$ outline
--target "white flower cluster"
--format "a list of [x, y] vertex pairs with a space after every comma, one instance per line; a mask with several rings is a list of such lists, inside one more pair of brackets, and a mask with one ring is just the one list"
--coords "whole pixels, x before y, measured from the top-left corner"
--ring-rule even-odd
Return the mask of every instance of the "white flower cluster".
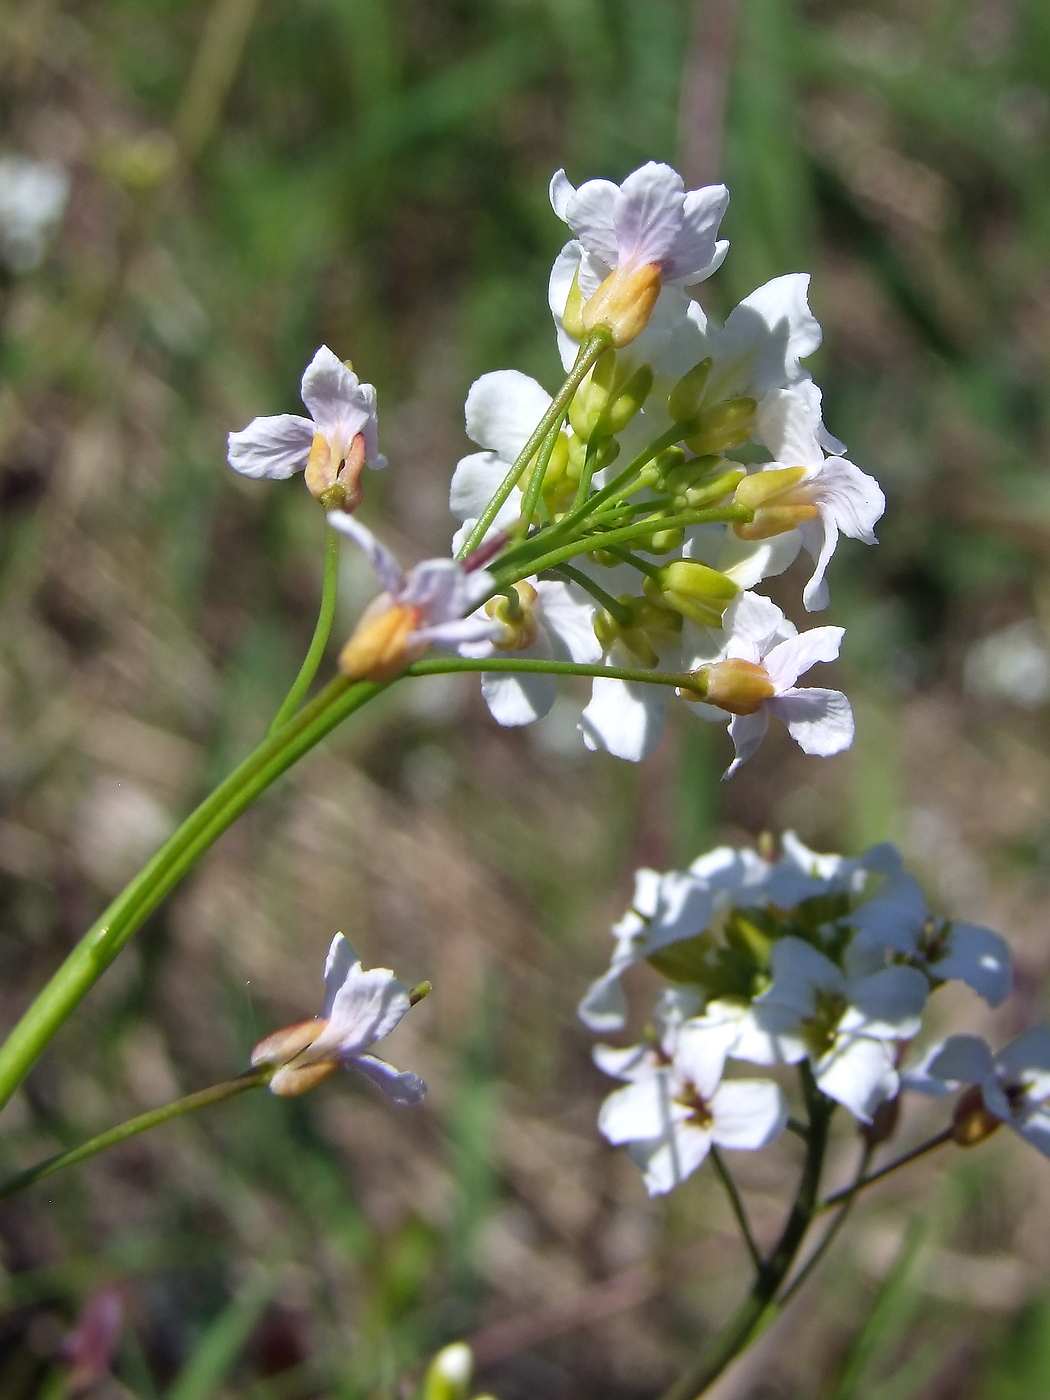
[[685, 871], [638, 870], [633, 905], [613, 929], [615, 947], [608, 971], [593, 983], [580, 1005], [580, 1017], [591, 1030], [608, 1033], [626, 1025], [627, 1005], [620, 979], [629, 966], [644, 960], [668, 979], [645, 1041], [629, 1049], [595, 1048], [597, 1066], [628, 1084], [609, 1096], [602, 1108], [598, 1126], [611, 1143], [627, 1143], [652, 1195], [670, 1190], [701, 1163], [712, 1144], [757, 1149], [781, 1134], [788, 1120], [782, 1087], [767, 1079], [725, 1078], [726, 1065], [737, 1062], [764, 1067], [806, 1064], [816, 1089], [866, 1123], [905, 1087], [939, 1095], [967, 1085], [979, 1086], [980, 1100], [968, 1103], [960, 1123], [975, 1111], [1010, 1124], [1050, 1156], [1050, 1030], [1032, 1030], [996, 1057], [976, 1036], [956, 1036], [927, 1053], [913, 1069], [899, 1069], [916, 1034], [930, 993], [951, 979], [963, 981], [993, 1007], [1005, 1000], [1011, 988], [1010, 955], [1003, 938], [986, 928], [934, 916], [894, 846], [878, 845], [856, 859], [814, 853], [788, 832], [776, 861], [749, 849], [718, 848], [700, 857]]

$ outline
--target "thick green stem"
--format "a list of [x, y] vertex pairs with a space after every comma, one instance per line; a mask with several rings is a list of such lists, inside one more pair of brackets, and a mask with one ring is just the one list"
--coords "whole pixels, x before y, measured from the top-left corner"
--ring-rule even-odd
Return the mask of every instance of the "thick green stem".
[[136, 1135], [183, 1115], [236, 1096], [250, 1089], [266, 1086], [272, 1074], [272, 1065], [259, 1069], [253, 1069], [233, 1080], [220, 1083], [134, 1117], [92, 1138], [77, 1147], [54, 1156], [18, 1174], [0, 1185], [0, 1201], [7, 1198], [66, 1168], [77, 1164]]
[[294, 682], [270, 726], [269, 733], [275, 734], [296, 712], [310, 687], [325, 653], [334, 620], [337, 597], [339, 560], [339, 534], [326, 524], [323, 582], [319, 612], [313, 636], [306, 656]]
[[666, 672], [646, 669], [584, 664], [525, 658], [468, 658], [448, 657], [423, 660], [413, 664], [405, 674], [413, 676], [466, 672], [532, 673], [607, 678], [697, 690], [701, 694], [690, 673]]
[[[784, 1307], [802, 1286], [819, 1264], [848, 1218], [864, 1180], [864, 1175], [874, 1150], [873, 1146], [866, 1144], [862, 1153], [854, 1181], [845, 1191], [836, 1194], [835, 1199], [840, 1202], [840, 1207], [818, 1244], [779, 1298], [779, 1306]], [[816, 1206], [814, 1216], [820, 1213], [827, 1203]]]
[[506, 476], [473, 528], [457, 555], [458, 560], [467, 557], [484, 540], [486, 533], [532, 458], [553, 428], [560, 424], [578, 387], [586, 375], [611, 343], [611, 334], [606, 328], [596, 328], [581, 346], [575, 364], [543, 417], [510, 468]]
[[86, 933], [21, 1018], [0, 1049], [0, 1107], [7, 1102], [53, 1036], [152, 911], [232, 822], [273, 782], [341, 722], [386, 687], [382, 684], [337, 677], [283, 728], [268, 737], [192, 813]]
[[664, 1395], [660, 1400], [698, 1400], [731, 1361], [743, 1351], [775, 1316], [779, 1309], [777, 1294], [790, 1270], [812, 1220], [816, 1204], [833, 1103], [818, 1092], [810, 1090], [810, 1129], [801, 1179], [796, 1199], [779, 1240], [759, 1271], [752, 1289], [734, 1317], [699, 1359]]

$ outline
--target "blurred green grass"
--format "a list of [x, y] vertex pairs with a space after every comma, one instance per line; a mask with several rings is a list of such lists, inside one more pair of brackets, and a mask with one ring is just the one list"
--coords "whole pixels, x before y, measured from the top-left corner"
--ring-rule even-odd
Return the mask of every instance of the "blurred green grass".
[[[545, 200], [551, 170], [619, 177], [647, 158], [679, 160], [693, 183], [725, 176], [732, 255], [703, 295], [717, 315], [767, 277], [808, 267], [827, 342], [814, 363], [831, 425], [890, 496], [879, 549], [840, 552], [830, 619], [849, 627], [843, 669], [862, 721], [854, 754], [819, 766], [774, 744], [724, 788], [721, 736], [683, 722], [641, 771], [564, 752], [568, 722], [535, 736], [497, 733], [470, 688], [392, 698], [330, 744], [229, 834], [107, 977], [4, 1117], [3, 1163], [12, 1169], [168, 1096], [235, 1072], [262, 1031], [312, 1012], [326, 940], [341, 926], [370, 960], [436, 983], [393, 1056], [433, 1082], [427, 1109], [401, 1116], [342, 1082], [302, 1102], [246, 1101], [123, 1150], [4, 1208], [0, 1393], [15, 1400], [58, 1393], [57, 1340], [94, 1289], [121, 1282], [131, 1302], [117, 1373], [133, 1395], [389, 1398], [440, 1342], [564, 1298], [568, 1314], [602, 1281], [653, 1260], [657, 1284], [632, 1308], [499, 1358], [483, 1374], [502, 1397], [649, 1397], [693, 1351], [744, 1279], [723, 1204], [701, 1178], [658, 1210], [592, 1126], [602, 1088], [572, 1014], [639, 863], [685, 861], [705, 843], [795, 824], [807, 840], [839, 849], [892, 835], [950, 911], [999, 923], [1019, 948], [1024, 1014], [1042, 1014], [1049, 845], [1046, 709], [963, 689], [974, 642], [1023, 618], [1048, 626], [1047, 366], [1050, 355], [1050, 19], [1041, 0], [792, 4], [785, 0], [307, 0], [37, 1], [0, 10], [1, 144], [63, 161], [75, 177], [71, 208], [45, 266], [0, 288], [0, 792], [0, 1004], [8, 1023], [111, 892], [179, 814], [263, 731], [308, 642], [320, 568], [320, 519], [298, 483], [255, 487], [224, 468], [224, 435], [258, 412], [295, 411], [301, 366], [323, 339], [378, 385], [389, 471], [369, 481], [368, 513], [407, 554], [447, 548], [447, 477], [463, 450], [462, 399], [477, 373], [510, 364], [554, 383], [558, 373], [544, 291], [560, 230]], [[946, 1158], [868, 1205], [791, 1325], [733, 1395], [1039, 1400], [1047, 1393], [1045, 1167], [996, 1141], [971, 1161]], [[762, 1229], [769, 1227], [790, 1154], [740, 1172]], [[911, 1270], [893, 1272], [909, 1223], [939, 1190], [951, 1196]], [[689, 127], [695, 99], [725, 122]], [[343, 628], [368, 585], [350, 578]]]

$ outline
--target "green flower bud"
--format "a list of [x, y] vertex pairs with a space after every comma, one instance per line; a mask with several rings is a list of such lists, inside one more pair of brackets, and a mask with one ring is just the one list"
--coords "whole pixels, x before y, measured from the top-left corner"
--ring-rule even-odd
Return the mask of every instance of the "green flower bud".
[[457, 1342], [444, 1347], [432, 1360], [423, 1382], [422, 1400], [467, 1400], [474, 1365], [472, 1351], [466, 1343]]
[[754, 427], [757, 401], [748, 395], [723, 401], [705, 410], [695, 419], [691, 430], [685, 438], [687, 446], [698, 455], [719, 454], [730, 448], [738, 446], [750, 439]]
[[668, 553], [681, 547], [685, 538], [685, 530], [679, 527], [656, 530], [646, 541], [639, 540], [638, 547], [649, 553], [658, 554]]
[[676, 560], [660, 569], [659, 578], [647, 577], [643, 586], [647, 597], [702, 625], [719, 627], [726, 608], [740, 590], [738, 586], [725, 575], [695, 560]]
[[595, 617], [593, 626], [597, 638], [606, 652], [618, 645], [642, 666], [652, 669], [659, 665], [658, 645], [681, 631], [682, 617], [656, 600], [624, 594], [616, 599], [621, 617], [616, 617], [608, 610], [603, 609]]
[[667, 407], [670, 418], [675, 423], [691, 421], [698, 415], [703, 394], [713, 363], [711, 357], [707, 357], [685, 373], [670, 392], [667, 402]]
[[672, 453], [677, 454], [676, 460], [669, 460], [664, 474], [665, 490], [672, 495], [683, 493], [698, 484], [707, 481], [723, 462], [721, 457], [710, 455], [700, 457], [686, 458], [685, 451], [677, 447], [660, 454], [658, 460], [665, 457], [670, 459]]
[[651, 391], [653, 383], [653, 370], [648, 364], [644, 364], [631, 375], [623, 386], [607, 404], [596, 426], [601, 433], [611, 436], [622, 431], [640, 409]]
[[586, 443], [608, 405], [613, 392], [616, 374], [616, 351], [609, 349], [601, 356], [575, 393], [568, 410], [569, 420], [575, 434]]

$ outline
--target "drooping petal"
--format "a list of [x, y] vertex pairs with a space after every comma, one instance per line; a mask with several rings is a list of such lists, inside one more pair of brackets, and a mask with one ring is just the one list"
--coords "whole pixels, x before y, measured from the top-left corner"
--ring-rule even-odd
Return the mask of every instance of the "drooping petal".
[[785, 723], [792, 737], [805, 753], [818, 756], [830, 756], [850, 748], [855, 734], [855, 722], [849, 699], [839, 691], [816, 688], [790, 688], [766, 702], [766, 708]]
[[375, 968], [365, 970], [356, 961], [348, 970], [342, 985], [336, 992], [332, 1000], [329, 1023], [310, 1047], [311, 1058], [322, 1058], [327, 1054], [341, 1059], [358, 1055], [389, 1034], [405, 1015], [410, 1005], [408, 991], [389, 969]]
[[655, 747], [661, 735], [670, 691], [665, 686], [600, 677], [594, 680], [591, 699], [581, 716], [580, 727], [586, 745], [590, 750], [603, 749], [622, 759], [636, 762], [646, 757]]
[[604, 1045], [598, 1045], [593, 1048], [592, 1057], [597, 1067], [605, 1074], [631, 1082], [650, 1076], [657, 1063], [653, 1048], [650, 1044], [645, 1043], [626, 1048], [616, 1048]]
[[798, 678], [819, 662], [830, 662], [837, 659], [845, 629], [840, 627], [817, 627], [808, 630], [777, 644], [762, 657], [763, 664], [777, 693], [794, 686]]
[[768, 715], [764, 708], [751, 715], [734, 715], [729, 725], [729, 733], [734, 745], [736, 756], [724, 774], [724, 778], [730, 778], [759, 748], [768, 728]]
[[928, 964], [930, 972], [937, 978], [962, 980], [992, 1007], [997, 1007], [1009, 996], [1012, 985], [1012, 972], [1009, 946], [1001, 936], [986, 928], [963, 922], [952, 922], [944, 955]]
[[623, 1088], [615, 1091], [605, 1099], [599, 1111], [598, 1129], [613, 1146], [633, 1141], [659, 1138], [668, 1131], [676, 1116], [683, 1116], [686, 1110], [672, 1102], [669, 1072], [665, 1069], [658, 1069], [645, 1077], [629, 1083]]
[[594, 631], [593, 620], [597, 610], [594, 602], [577, 587], [559, 581], [540, 580], [535, 584], [540, 600], [543, 621], [550, 639], [552, 656], [559, 660], [569, 660], [578, 664], [596, 665], [601, 661], [602, 649]]
[[685, 193], [682, 227], [669, 259], [663, 264], [664, 281], [693, 285], [710, 276], [723, 262], [729, 247], [728, 241], [717, 239], [717, 233], [729, 201], [729, 193], [725, 185], [713, 185]]
[[327, 519], [330, 526], [353, 540], [361, 548], [368, 558], [384, 591], [397, 595], [405, 584], [405, 576], [397, 559], [357, 517], [341, 511], [328, 513]]
[[899, 1089], [899, 1078], [894, 1066], [893, 1047], [885, 1042], [863, 1036], [853, 1037], [838, 1037], [830, 1051], [815, 1066], [816, 1081], [822, 1092], [844, 1105], [861, 1121], [869, 1122], [880, 1104], [896, 1096]]
[[936, 1096], [944, 1096], [970, 1084], [982, 1085], [994, 1080], [995, 1066], [991, 1050], [980, 1037], [966, 1034], [949, 1036], [943, 1043], [931, 1047], [919, 1062], [905, 1069], [901, 1075], [902, 1085], [908, 1089]]
[[283, 414], [256, 418], [243, 430], [228, 434], [228, 461], [237, 472], [253, 478], [286, 479], [305, 468], [316, 428], [311, 420], [294, 415]]
[[713, 1117], [712, 1136], [716, 1144], [730, 1149], [757, 1150], [769, 1144], [782, 1134], [787, 1125], [788, 1107], [781, 1089], [770, 1080], [744, 1080], [723, 1082], [714, 1093], [710, 1104]]
[[622, 968], [615, 965], [593, 982], [578, 1005], [577, 1014], [587, 1028], [598, 1033], [606, 1033], [622, 1029], [626, 1024], [628, 1009], [627, 1000], [620, 981]]
[[552, 708], [556, 694], [554, 678], [550, 675], [526, 673], [516, 674], [489, 672], [482, 674], [481, 685], [482, 695], [493, 717], [500, 726], [513, 727], [530, 724], [544, 717]]
[[352, 966], [360, 961], [348, 941], [340, 931], [334, 936], [326, 958], [324, 977], [325, 991], [321, 1014], [324, 1019], [330, 1018], [336, 994], [342, 986]]
[[649, 1196], [665, 1194], [688, 1178], [705, 1160], [710, 1150], [711, 1131], [690, 1123], [675, 1123], [661, 1140], [633, 1143], [628, 1148], [630, 1157], [642, 1172]]
[[921, 1022], [921, 1014], [929, 994], [929, 984], [921, 972], [914, 968], [899, 965], [884, 968], [867, 976], [851, 980], [848, 987], [850, 1005], [839, 1024], [843, 1034], [858, 1034], [882, 1040], [910, 1039], [918, 1032]]
[[467, 435], [480, 446], [495, 452], [508, 467], [516, 459], [551, 404], [551, 397], [535, 380], [517, 370], [501, 370], [487, 373], [473, 383], [468, 393], [465, 410]]
[[427, 1084], [412, 1072], [400, 1071], [382, 1059], [368, 1054], [360, 1054], [345, 1061], [345, 1068], [356, 1071], [370, 1080], [394, 1103], [405, 1106], [417, 1104], [427, 1095]]

